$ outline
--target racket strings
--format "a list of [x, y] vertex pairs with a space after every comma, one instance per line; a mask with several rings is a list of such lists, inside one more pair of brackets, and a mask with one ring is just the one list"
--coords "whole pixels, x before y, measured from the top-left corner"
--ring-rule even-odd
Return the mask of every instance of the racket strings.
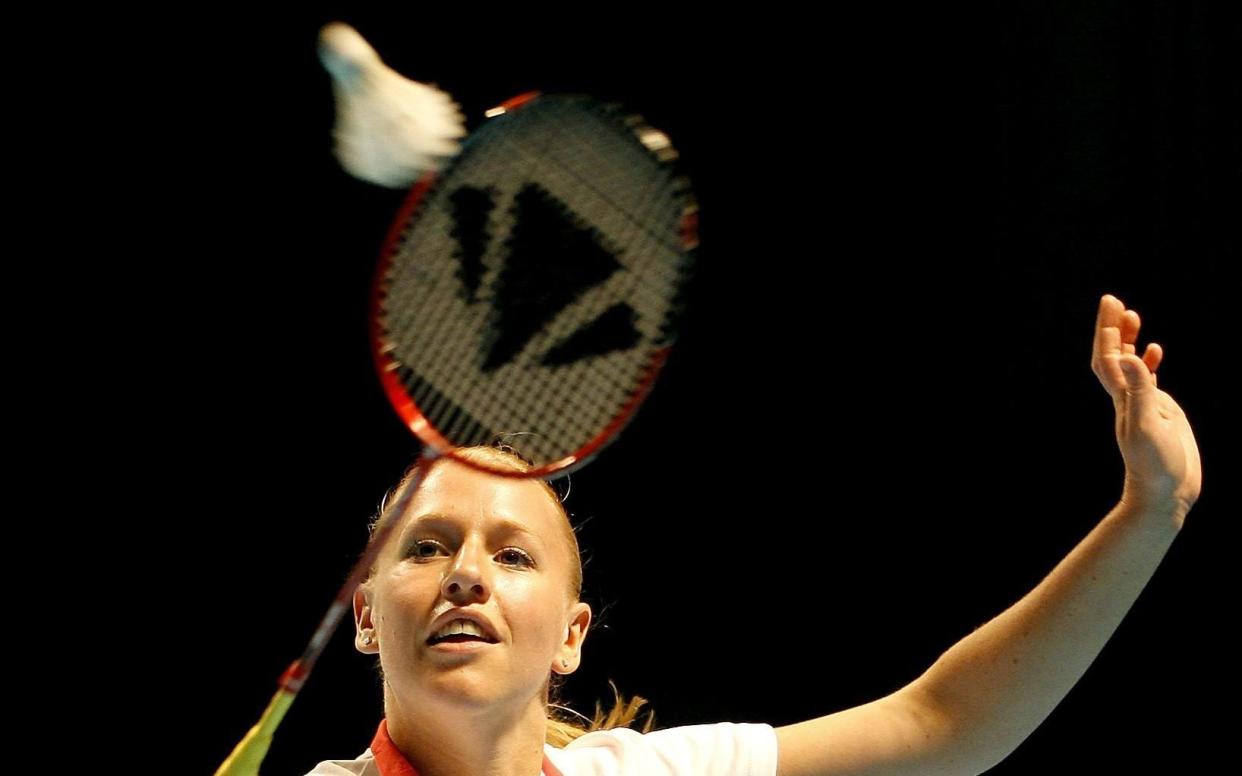
[[682, 219], [690, 206], [684, 181], [652, 154], [618, 118], [591, 104], [570, 100], [531, 105], [478, 131], [426, 199], [393, 255], [382, 291], [381, 337], [396, 345], [384, 346], [396, 376], [424, 419], [452, 446], [484, 445], [501, 432], [530, 431], [523, 453], [539, 466], [576, 454], [631, 412], [672, 340], [690, 265], [680, 239]]

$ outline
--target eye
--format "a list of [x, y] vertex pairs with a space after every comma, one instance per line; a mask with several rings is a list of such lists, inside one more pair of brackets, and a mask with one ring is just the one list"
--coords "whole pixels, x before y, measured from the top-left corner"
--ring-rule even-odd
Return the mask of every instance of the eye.
[[509, 547], [500, 551], [499, 556], [504, 559], [516, 562], [521, 565], [532, 567], [535, 565], [533, 560], [527, 553], [520, 549], [513, 547]]
[[[430, 539], [421, 539], [412, 543], [406, 557], [417, 559], [430, 559], [436, 556], [438, 550], [442, 550], [447, 554], [447, 550], [440, 542]], [[531, 567], [535, 565], [533, 558], [526, 552], [516, 547], [509, 547], [501, 550], [497, 555], [505, 565], [518, 565]]]
[[[407, 554], [409, 556], [417, 558], [427, 558], [434, 557], [434, 552], [437, 548], [444, 549], [440, 543], [433, 540], [424, 539], [416, 541], [412, 544]], [[424, 552], [427, 548], [431, 549], [433, 554], [428, 554]]]

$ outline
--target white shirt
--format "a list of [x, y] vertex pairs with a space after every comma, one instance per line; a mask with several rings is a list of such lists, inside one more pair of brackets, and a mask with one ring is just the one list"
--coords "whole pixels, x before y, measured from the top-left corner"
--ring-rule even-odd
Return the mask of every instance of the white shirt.
[[[543, 776], [775, 776], [777, 764], [777, 741], [774, 727], [764, 723], [723, 723], [671, 727], [644, 734], [630, 728], [618, 728], [588, 733], [572, 741], [561, 750], [545, 743]], [[387, 735], [386, 721], [382, 721], [372, 746], [356, 759], [320, 762], [307, 776], [412, 776], [418, 774], [396, 749]]]
[[545, 756], [566, 776], [775, 776], [777, 767], [777, 741], [774, 727], [760, 723], [733, 723], [726, 722], [669, 728], [644, 734], [626, 727], [584, 734], [559, 750], [545, 743]]

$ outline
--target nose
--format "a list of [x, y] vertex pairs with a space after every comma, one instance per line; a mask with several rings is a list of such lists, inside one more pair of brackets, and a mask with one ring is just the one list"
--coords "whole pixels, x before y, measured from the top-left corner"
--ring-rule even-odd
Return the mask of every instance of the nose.
[[490, 595], [489, 565], [486, 561], [486, 550], [476, 537], [464, 542], [442, 580], [442, 593], [445, 598], [459, 604], [485, 601]]

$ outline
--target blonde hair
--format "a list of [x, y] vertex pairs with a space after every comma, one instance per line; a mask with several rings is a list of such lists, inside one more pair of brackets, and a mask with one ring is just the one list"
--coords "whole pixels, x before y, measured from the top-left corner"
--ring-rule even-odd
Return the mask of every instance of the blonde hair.
[[[546, 742], [558, 748], [589, 732], [629, 726], [637, 719], [640, 708], [649, 702], [636, 694], [627, 701], [609, 679], [614, 697], [613, 706], [606, 713], [598, 701], [593, 718], [588, 718], [559, 703], [560, 689], [566, 676], [552, 672], [545, 686], [547, 713]], [[569, 593], [574, 601], [581, 601], [583, 582], [581, 555], [575, 530], [556, 490], [543, 478], [532, 478], [542, 486], [563, 518], [563, 538], [570, 557]], [[509, 445], [498, 444], [494, 446], [482, 445], [454, 450], [455, 455], [464, 459], [521, 472], [530, 471], [531, 463]], [[396, 487], [386, 494], [370, 526], [370, 534], [373, 539], [378, 528], [393, 517], [392, 505], [398, 502], [416, 473], [428, 463], [420, 457], [407, 468]], [[654, 712], [649, 709], [647, 719], [640, 732], [648, 732], [654, 727]], [[374, 563], [364, 583], [369, 583], [376, 570]], [[429, 462], [431, 467], [447, 459], [442, 457]], [[382, 665], [375, 663], [382, 677]]]

